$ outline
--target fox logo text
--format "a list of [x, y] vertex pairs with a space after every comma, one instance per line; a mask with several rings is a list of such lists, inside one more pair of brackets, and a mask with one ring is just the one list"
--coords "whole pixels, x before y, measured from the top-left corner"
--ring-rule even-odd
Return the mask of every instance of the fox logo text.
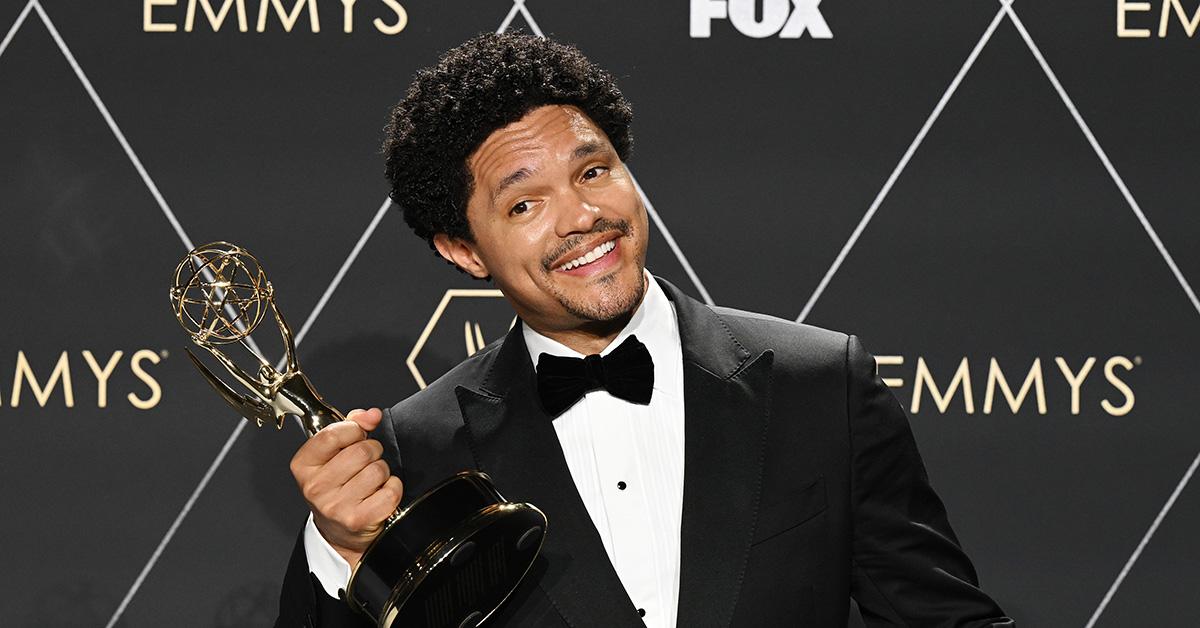
[[690, 11], [690, 37], [695, 38], [707, 38], [711, 36], [712, 20], [728, 19], [732, 26], [743, 35], [754, 38], [764, 38], [778, 34], [778, 38], [791, 39], [798, 38], [807, 31], [813, 39], [831, 39], [833, 35], [818, 7], [821, 0], [691, 0]]

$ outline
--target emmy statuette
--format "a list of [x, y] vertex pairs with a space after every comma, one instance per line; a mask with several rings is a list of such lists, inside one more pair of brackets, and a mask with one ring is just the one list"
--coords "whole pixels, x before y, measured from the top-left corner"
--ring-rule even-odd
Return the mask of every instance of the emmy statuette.
[[[434, 487], [388, 518], [382, 531], [362, 555], [345, 590], [347, 604], [370, 617], [379, 628], [472, 628], [484, 623], [515, 589], [539, 554], [546, 532], [546, 516], [533, 505], [506, 501], [485, 473], [466, 469]], [[209, 384], [242, 416], [260, 426], [269, 421], [281, 429], [287, 415], [296, 416], [308, 436], [346, 417], [324, 401], [298, 367], [293, 334], [275, 304], [273, 288], [257, 259], [243, 248], [226, 242], [216, 242], [193, 249], [176, 267], [170, 297], [176, 317], [196, 345], [206, 350], [241, 385], [242, 393], [219, 378], [188, 349], [188, 355]], [[246, 341], [270, 309], [286, 348], [282, 369], [273, 366]], [[249, 353], [256, 363], [253, 375], [239, 367], [221, 348], [236, 344]]]

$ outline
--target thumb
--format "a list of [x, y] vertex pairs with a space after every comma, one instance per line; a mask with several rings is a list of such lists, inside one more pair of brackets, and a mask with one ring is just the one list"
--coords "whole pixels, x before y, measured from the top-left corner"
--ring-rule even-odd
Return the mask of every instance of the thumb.
[[371, 432], [378, 426], [382, 419], [382, 413], [380, 409], [376, 408], [372, 408], [368, 410], [354, 409], [346, 415], [347, 420], [355, 422], [360, 428], [366, 432]]

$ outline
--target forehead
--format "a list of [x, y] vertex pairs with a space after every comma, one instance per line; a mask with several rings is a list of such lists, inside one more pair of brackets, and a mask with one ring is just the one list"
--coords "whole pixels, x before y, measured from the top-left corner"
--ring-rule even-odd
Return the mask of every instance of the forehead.
[[493, 184], [520, 163], [561, 154], [569, 154], [580, 143], [592, 141], [607, 141], [603, 132], [577, 107], [570, 105], [547, 105], [532, 110], [516, 121], [493, 132], [466, 160], [475, 182], [484, 186]]

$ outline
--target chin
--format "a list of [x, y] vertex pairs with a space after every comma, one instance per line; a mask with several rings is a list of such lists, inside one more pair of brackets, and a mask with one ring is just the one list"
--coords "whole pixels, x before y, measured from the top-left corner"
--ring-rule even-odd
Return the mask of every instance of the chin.
[[568, 312], [577, 317], [591, 322], [606, 322], [619, 319], [632, 313], [640, 303], [645, 291], [645, 284], [642, 271], [638, 270], [632, 278], [622, 277], [620, 273], [615, 273], [598, 278], [590, 284], [586, 294], [559, 294], [559, 301]]

